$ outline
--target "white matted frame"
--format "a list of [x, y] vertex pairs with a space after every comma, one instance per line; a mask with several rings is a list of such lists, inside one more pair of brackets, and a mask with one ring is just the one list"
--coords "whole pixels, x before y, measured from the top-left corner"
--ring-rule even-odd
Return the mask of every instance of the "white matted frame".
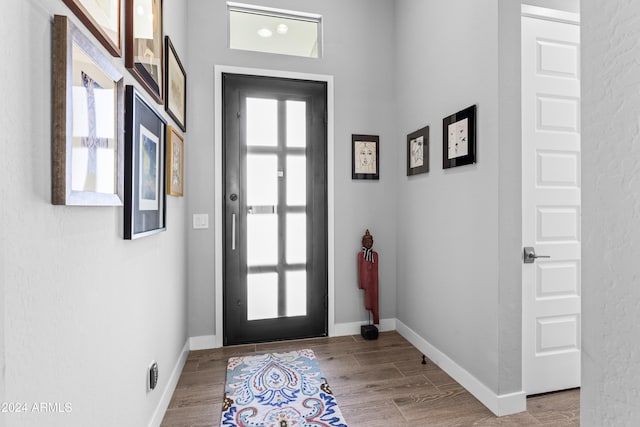
[[[215, 94], [214, 105], [215, 128], [214, 145], [215, 168], [214, 209], [215, 222], [214, 227], [215, 236], [223, 236], [223, 226], [222, 222], [223, 214], [222, 197], [223, 191], [222, 184], [223, 180], [222, 149], [222, 73], [307, 80], [327, 82], [327, 174], [328, 252], [328, 336], [335, 336], [335, 252], [334, 248], [335, 240], [334, 196], [334, 89], [333, 76], [241, 67], [217, 65], [214, 68], [214, 90]], [[224, 267], [223, 258], [224, 251], [222, 239], [215, 239], [215, 276], [214, 280], [215, 292], [215, 347], [222, 347], [223, 341], [223, 271]]]
[[122, 75], [102, 52], [65, 15], [54, 15], [52, 69], [52, 100], [53, 104], [52, 123], [52, 205], [93, 206], [122, 206], [124, 195], [124, 81]]

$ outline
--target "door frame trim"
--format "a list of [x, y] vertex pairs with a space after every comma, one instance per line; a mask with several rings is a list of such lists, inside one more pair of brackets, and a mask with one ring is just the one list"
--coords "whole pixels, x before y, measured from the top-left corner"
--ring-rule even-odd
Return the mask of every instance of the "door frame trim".
[[252, 68], [222, 65], [214, 65], [214, 122], [215, 126], [214, 145], [214, 185], [214, 233], [215, 275], [214, 279], [215, 299], [215, 348], [223, 347], [223, 278], [224, 262], [223, 257], [224, 251], [223, 240], [218, 237], [223, 236], [223, 211], [222, 196], [223, 192], [222, 123], [222, 74], [237, 74], [327, 82], [327, 217], [328, 283], [328, 305], [327, 309], [328, 323], [328, 336], [335, 336], [335, 308], [334, 303], [335, 267], [334, 234], [335, 230], [334, 211], [334, 91], [333, 76], [329, 75], [304, 73], [267, 69]]
[[580, 15], [576, 13], [553, 9], [535, 6], [526, 4], [522, 4], [521, 9], [521, 17], [529, 17], [533, 18], [566, 23], [580, 25]]

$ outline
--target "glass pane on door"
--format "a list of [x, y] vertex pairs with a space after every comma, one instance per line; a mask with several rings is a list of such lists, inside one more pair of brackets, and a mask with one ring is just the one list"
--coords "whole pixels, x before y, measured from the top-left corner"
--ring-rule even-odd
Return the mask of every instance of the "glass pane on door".
[[260, 274], [249, 274], [247, 278], [247, 320], [257, 320], [274, 318], [278, 317], [278, 273], [262, 273]]
[[306, 263], [307, 259], [306, 236], [307, 232], [306, 227], [307, 215], [303, 213], [286, 214], [287, 233], [286, 246], [286, 259], [288, 264], [301, 264]]
[[246, 142], [247, 146], [268, 146], [273, 147], [277, 146], [278, 140], [278, 101], [274, 99], [250, 98], [246, 98], [246, 111], [247, 120], [246, 135]]
[[247, 216], [247, 266], [272, 266], [277, 264], [278, 260], [278, 250], [279, 246], [278, 237], [278, 214], [251, 214]]
[[246, 220], [247, 228], [246, 236], [247, 250], [247, 266], [261, 266], [276, 265], [278, 261], [278, 251], [279, 247], [277, 206], [278, 200], [278, 184], [277, 169], [278, 159], [276, 154], [248, 154], [246, 158], [246, 190], [247, 216]]
[[287, 157], [286, 184], [287, 205], [292, 206], [296, 206], [305, 205], [307, 196], [306, 191], [306, 156], [295, 156], [291, 155]]
[[286, 273], [286, 280], [287, 284], [286, 289], [286, 317], [303, 316], [307, 315], [307, 276], [306, 271], [292, 271]]
[[286, 119], [287, 123], [286, 129], [287, 143], [286, 143], [288, 147], [306, 147], [306, 102], [302, 101], [290, 101], [292, 100], [286, 102], [286, 107], [287, 115]]
[[246, 204], [249, 206], [254, 206], [276, 205], [278, 201], [278, 160], [277, 155], [252, 154], [248, 154], [246, 160]]

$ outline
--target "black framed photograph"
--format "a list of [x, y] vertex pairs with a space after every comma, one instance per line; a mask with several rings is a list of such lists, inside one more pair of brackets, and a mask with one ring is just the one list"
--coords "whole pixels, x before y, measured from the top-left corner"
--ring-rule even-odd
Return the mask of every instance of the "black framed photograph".
[[407, 135], [407, 176], [415, 175], [429, 172], [429, 125]]
[[119, 206], [123, 204], [124, 192], [124, 87], [122, 75], [98, 46], [92, 43], [66, 16], [54, 15], [54, 22], [52, 67], [53, 71], [52, 82], [52, 205], [98, 206]]
[[352, 179], [375, 180], [379, 180], [379, 136], [373, 135], [362, 135], [352, 134]]
[[177, 54], [169, 36], [165, 36], [165, 109], [170, 116], [182, 131], [186, 133], [186, 105], [187, 101], [186, 84], [186, 72]]
[[125, 5], [125, 66], [157, 103], [163, 104], [163, 76], [164, 72], [163, 61], [163, 32], [162, 28], [163, 16], [162, 0], [150, 0], [142, 1], [126, 0]]
[[165, 154], [166, 122], [142, 96], [133, 86], [127, 85], [125, 93], [126, 101], [125, 130], [125, 173], [124, 238], [130, 240], [156, 233], [166, 229], [166, 199]]
[[476, 163], [476, 104], [467, 108], [449, 116], [443, 119], [443, 169]]

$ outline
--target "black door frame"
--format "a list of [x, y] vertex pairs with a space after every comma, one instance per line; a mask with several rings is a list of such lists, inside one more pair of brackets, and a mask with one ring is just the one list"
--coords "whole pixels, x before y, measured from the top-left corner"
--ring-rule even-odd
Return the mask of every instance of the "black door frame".
[[[243, 105], [241, 93], [251, 96], [251, 92], [266, 90], [286, 99], [299, 96], [297, 92], [304, 90], [309, 100], [308, 115], [310, 135], [314, 141], [307, 149], [309, 181], [307, 187], [308, 198], [306, 211], [314, 214], [308, 228], [307, 251], [310, 257], [306, 269], [310, 282], [319, 293], [307, 297], [307, 315], [305, 319], [285, 318], [261, 321], [246, 321], [246, 305], [240, 306], [241, 297], [246, 300], [246, 295], [237, 295], [234, 289], [226, 290], [223, 282], [223, 322], [231, 321], [233, 325], [244, 324], [242, 328], [231, 327], [223, 323], [224, 345], [316, 336], [327, 336], [329, 332], [329, 246], [328, 213], [329, 181], [328, 177], [329, 133], [328, 117], [329, 85], [328, 81], [225, 73], [221, 77], [222, 97], [221, 115], [223, 120], [221, 141], [223, 152], [227, 151], [231, 158], [222, 157], [225, 170], [226, 162], [236, 157], [243, 158], [241, 147], [227, 146], [224, 138], [241, 139], [243, 118], [240, 114]], [[236, 192], [243, 193], [237, 186], [242, 175], [241, 170], [231, 169], [232, 175], [223, 172], [223, 221], [223, 243], [224, 273], [227, 278], [246, 279], [243, 269], [238, 268], [238, 252], [225, 251], [232, 246], [230, 233], [231, 217], [238, 220], [238, 230], [242, 230], [243, 204], [236, 203], [245, 197], [241, 194], [234, 198]], [[319, 191], [311, 191], [317, 182], [324, 182]], [[323, 240], [314, 240], [312, 236], [324, 236]], [[227, 102], [237, 105], [227, 110]], [[231, 303], [238, 298], [237, 306]], [[239, 289], [247, 291], [242, 285]]]

